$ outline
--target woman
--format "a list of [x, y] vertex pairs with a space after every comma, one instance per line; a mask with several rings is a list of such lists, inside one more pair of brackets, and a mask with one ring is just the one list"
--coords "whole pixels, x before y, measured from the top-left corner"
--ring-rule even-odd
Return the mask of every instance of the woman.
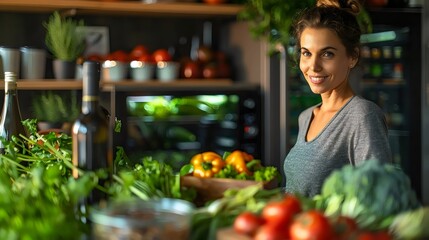
[[387, 127], [384, 115], [380, 108], [374, 103], [364, 99], [353, 92], [348, 79], [350, 71], [355, 67], [359, 60], [360, 38], [361, 32], [356, 17], [360, 10], [359, 2], [355, 0], [319, 1], [316, 7], [306, 10], [300, 14], [294, 25], [295, 36], [299, 55], [299, 66], [313, 93], [321, 95], [322, 103], [304, 110], [299, 117], [299, 131], [296, 144], [291, 150], [285, 159], [284, 168], [286, 179], [286, 192], [298, 193], [311, 197], [319, 193], [324, 181], [332, 171], [347, 164], [358, 165], [369, 159], [377, 159], [383, 162], [391, 162], [391, 155], [387, 132]]

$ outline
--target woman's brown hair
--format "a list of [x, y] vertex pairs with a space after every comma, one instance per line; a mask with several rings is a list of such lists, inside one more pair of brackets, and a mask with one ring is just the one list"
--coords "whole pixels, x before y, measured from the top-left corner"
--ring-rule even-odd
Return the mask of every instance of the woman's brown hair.
[[318, 0], [316, 6], [311, 8], [306, 9], [300, 12], [293, 25], [294, 36], [296, 40], [297, 49], [300, 49], [300, 40], [302, 32], [307, 28], [326, 28], [330, 29], [336, 33], [345, 47], [348, 55], [359, 59], [359, 54], [361, 30], [356, 17], [359, 13], [361, 9], [360, 3], [356, 0]]

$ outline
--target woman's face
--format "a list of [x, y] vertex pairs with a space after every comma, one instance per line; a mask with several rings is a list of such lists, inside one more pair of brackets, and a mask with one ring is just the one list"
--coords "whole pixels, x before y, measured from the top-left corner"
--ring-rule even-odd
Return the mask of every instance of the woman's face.
[[326, 28], [307, 28], [302, 32], [300, 42], [301, 46], [300, 53], [300, 68], [308, 83], [312, 91], [317, 94], [321, 94], [333, 91], [333, 90], [348, 86], [347, 79], [351, 68], [356, 64], [357, 60], [347, 55], [345, 47], [335, 32]]

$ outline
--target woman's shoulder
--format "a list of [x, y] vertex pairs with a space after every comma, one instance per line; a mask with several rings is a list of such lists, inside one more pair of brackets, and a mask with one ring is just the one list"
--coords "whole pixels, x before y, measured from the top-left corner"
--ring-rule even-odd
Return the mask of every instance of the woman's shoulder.
[[370, 113], [377, 112], [382, 113], [382, 109], [375, 103], [361, 96], [357, 95], [351, 100], [349, 104], [348, 104], [350, 109], [354, 111], [353, 112], [361, 114], [366, 113]]

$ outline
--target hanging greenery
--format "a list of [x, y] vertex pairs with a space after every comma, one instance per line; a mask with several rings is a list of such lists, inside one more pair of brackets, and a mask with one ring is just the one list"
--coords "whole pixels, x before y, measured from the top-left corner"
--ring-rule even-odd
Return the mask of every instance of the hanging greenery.
[[316, 0], [301, 0], [297, 1], [287, 0], [249, 0], [244, 4], [244, 8], [238, 15], [239, 20], [248, 21], [251, 34], [257, 38], [262, 37], [266, 37], [270, 45], [270, 52], [274, 51], [277, 44], [281, 44], [285, 46], [289, 43], [290, 37], [290, 29], [295, 15], [300, 11], [308, 7], [315, 5]]
[[[265, 37], [270, 45], [270, 53], [275, 52], [277, 44], [280, 44], [284, 46], [288, 45], [290, 41], [290, 31], [294, 18], [298, 12], [304, 9], [315, 5], [317, 0], [247, 0], [244, 4], [244, 9], [239, 13], [238, 18], [239, 20], [248, 21], [251, 34], [256, 38]], [[371, 32], [372, 30], [372, 24], [369, 15], [363, 8], [358, 18], [359, 23], [364, 33]]]

